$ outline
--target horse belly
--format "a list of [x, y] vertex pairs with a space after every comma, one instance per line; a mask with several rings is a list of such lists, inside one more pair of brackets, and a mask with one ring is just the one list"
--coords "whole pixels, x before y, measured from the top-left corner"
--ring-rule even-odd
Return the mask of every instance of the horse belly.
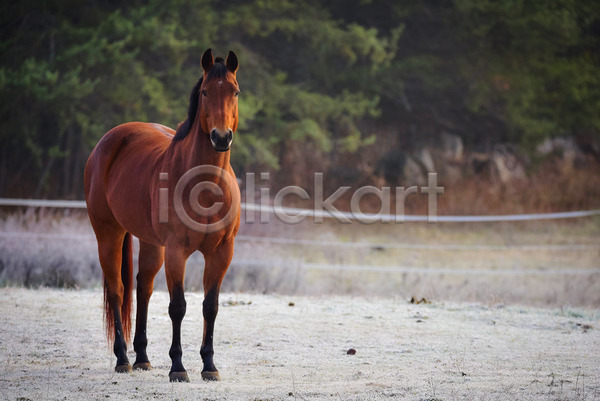
[[115, 182], [115, 189], [110, 194], [108, 198], [108, 204], [115, 218], [124, 229], [145, 242], [149, 242], [157, 245], [161, 245], [159, 239], [153, 229], [152, 220], [151, 206], [148, 186], [141, 183], [135, 185], [129, 180], [122, 186], [119, 185], [119, 180]]

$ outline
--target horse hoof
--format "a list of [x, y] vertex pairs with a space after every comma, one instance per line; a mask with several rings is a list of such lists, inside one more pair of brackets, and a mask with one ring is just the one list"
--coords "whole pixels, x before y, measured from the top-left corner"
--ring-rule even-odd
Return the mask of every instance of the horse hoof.
[[201, 374], [203, 380], [208, 381], [220, 381], [220, 376], [218, 371], [211, 372], [207, 371], [203, 371]]
[[190, 382], [187, 372], [183, 371], [185, 372], [173, 372], [169, 373], [169, 378], [170, 382]]
[[133, 365], [133, 369], [135, 370], [139, 370], [146, 371], [152, 370], [152, 366], [151, 366], [150, 362], [143, 362], [141, 363], [136, 363]]
[[130, 373], [132, 370], [132, 368], [130, 364], [128, 362], [127, 364], [121, 365], [115, 367], [115, 371], [118, 373]]

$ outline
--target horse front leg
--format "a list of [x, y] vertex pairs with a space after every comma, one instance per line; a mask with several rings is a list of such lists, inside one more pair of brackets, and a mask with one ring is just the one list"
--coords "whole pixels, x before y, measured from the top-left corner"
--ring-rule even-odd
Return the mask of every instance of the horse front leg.
[[214, 351], [213, 344], [214, 326], [218, 311], [219, 295], [221, 284], [233, 256], [233, 240], [222, 243], [214, 254], [205, 253], [205, 268], [203, 280], [205, 298], [203, 302], [203, 311], [204, 323], [203, 338], [201, 350], [201, 356], [203, 360], [203, 369], [201, 375], [204, 380], [216, 381], [220, 380], [219, 373], [213, 362]]
[[181, 333], [181, 324], [186, 312], [186, 303], [184, 295], [184, 288], [185, 266], [189, 254], [179, 248], [167, 246], [165, 252], [165, 266], [167, 283], [170, 296], [169, 315], [172, 321], [172, 344], [169, 353], [172, 360], [172, 364], [169, 376], [170, 382], [189, 382], [189, 378], [182, 362]]

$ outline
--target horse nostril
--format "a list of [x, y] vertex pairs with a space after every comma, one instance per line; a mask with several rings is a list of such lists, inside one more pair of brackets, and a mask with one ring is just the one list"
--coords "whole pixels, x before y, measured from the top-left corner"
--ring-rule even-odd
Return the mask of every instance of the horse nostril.
[[217, 129], [213, 129], [210, 134], [210, 139], [213, 144], [213, 146], [218, 143], [219, 143], [219, 136], [216, 130]]
[[214, 148], [218, 151], [224, 151], [228, 150], [232, 142], [233, 138], [233, 132], [230, 128], [226, 130], [221, 133], [216, 128], [211, 130], [210, 135], [210, 139]]

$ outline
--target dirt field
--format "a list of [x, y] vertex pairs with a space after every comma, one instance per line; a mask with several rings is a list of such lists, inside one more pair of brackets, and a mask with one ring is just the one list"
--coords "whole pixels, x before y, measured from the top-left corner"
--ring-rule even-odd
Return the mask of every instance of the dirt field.
[[[388, 399], [428, 400], [600, 400], [600, 311], [587, 309], [542, 309], [464, 304], [411, 304], [404, 299], [345, 297], [297, 297], [270, 295], [222, 294], [215, 341], [216, 361], [223, 381], [209, 384], [200, 379], [201, 296], [196, 293], [187, 293], [188, 312], [183, 325], [184, 362], [192, 383], [169, 383], [167, 376], [170, 365], [168, 353], [171, 337], [170, 322], [167, 311], [168, 294], [156, 291], [150, 305], [148, 354], [155, 368], [152, 372], [113, 373], [114, 358], [103, 336], [102, 295], [99, 290], [33, 290], [2, 288], [0, 292], [0, 398], [10, 400], [95, 400], [118, 399], [213, 400], [292, 400], [325, 399], [345, 400]], [[346, 355], [350, 348], [356, 349], [356, 355]]]

